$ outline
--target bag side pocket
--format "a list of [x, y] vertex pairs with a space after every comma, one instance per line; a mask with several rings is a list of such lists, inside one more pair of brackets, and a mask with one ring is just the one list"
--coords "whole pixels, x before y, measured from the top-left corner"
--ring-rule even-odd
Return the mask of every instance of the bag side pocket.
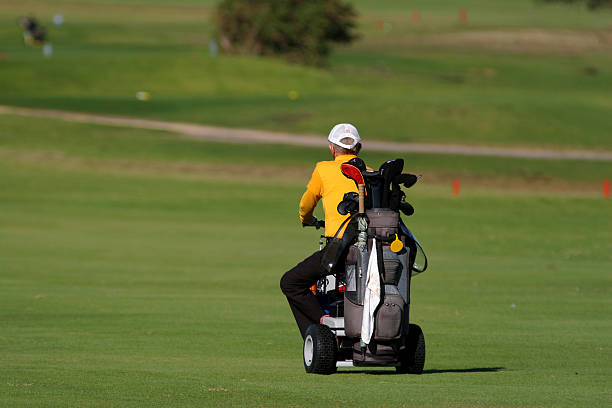
[[404, 302], [402, 296], [391, 295], [393, 296], [386, 296], [377, 311], [375, 319], [375, 325], [374, 340], [381, 341], [395, 340], [401, 338], [401, 333], [403, 316]]

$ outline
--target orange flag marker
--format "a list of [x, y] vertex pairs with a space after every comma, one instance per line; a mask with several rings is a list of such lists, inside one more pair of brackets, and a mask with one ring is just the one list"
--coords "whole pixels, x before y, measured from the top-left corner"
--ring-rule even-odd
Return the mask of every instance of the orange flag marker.
[[610, 198], [611, 183], [609, 179], [604, 179], [602, 185], [602, 191], [605, 198], [608, 199]]
[[456, 196], [458, 196], [460, 191], [460, 180], [458, 179], [454, 179], [453, 182], [453, 194]]

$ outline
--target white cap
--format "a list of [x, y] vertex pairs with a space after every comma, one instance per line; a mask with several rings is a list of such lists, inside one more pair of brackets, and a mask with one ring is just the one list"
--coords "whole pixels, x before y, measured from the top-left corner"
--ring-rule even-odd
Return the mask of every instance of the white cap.
[[[359, 134], [357, 130], [353, 125], [345, 123], [334, 125], [328, 137], [328, 141], [334, 144], [347, 149], [353, 149], [361, 140]], [[354, 141], [350, 144], [345, 144], [340, 141], [345, 138], [350, 138]]]

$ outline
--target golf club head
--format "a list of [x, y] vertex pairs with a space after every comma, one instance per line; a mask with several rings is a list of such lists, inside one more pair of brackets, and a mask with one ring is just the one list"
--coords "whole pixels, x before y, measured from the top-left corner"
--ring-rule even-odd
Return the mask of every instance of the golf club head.
[[404, 160], [400, 158], [396, 158], [398, 159], [389, 160], [382, 164], [379, 170], [383, 177], [389, 178], [390, 175], [396, 176], [402, 172], [404, 164]]
[[349, 192], [344, 195], [343, 200], [337, 205], [337, 210], [341, 215], [352, 214], [358, 211], [358, 193], [353, 192]]
[[343, 201], [347, 201], [352, 200], [356, 202], [358, 201], [358, 193], [354, 192], [346, 192], [343, 197]]
[[381, 173], [379, 171], [373, 170], [367, 170], [363, 173], [364, 179], [365, 179], [369, 182], [368, 183], [372, 180], [378, 178], [382, 179]]
[[360, 170], [356, 167], [350, 164], [345, 163], [341, 165], [341, 170], [343, 175], [352, 180], [358, 185], [362, 185], [365, 184], [363, 176]]
[[340, 202], [337, 207], [337, 211], [342, 215], [352, 214], [358, 211], [358, 203], [357, 201], [349, 200], [345, 200], [341, 202]]
[[404, 214], [407, 216], [410, 216], [414, 214], [414, 209], [412, 205], [407, 202], [403, 201], [399, 203], [399, 210]]
[[348, 161], [348, 164], [350, 164], [358, 168], [362, 173], [366, 171], [366, 167], [365, 162], [360, 158], [356, 157]]
[[380, 208], [381, 206], [382, 194], [383, 178], [379, 171], [367, 170], [364, 174], [364, 178], [366, 182], [366, 186], [368, 202], [367, 207], [370, 208]]
[[395, 176], [400, 175], [403, 169], [404, 164], [404, 160], [400, 158], [396, 159], [390, 160], [382, 164], [379, 170], [384, 179], [383, 183], [382, 194], [382, 198], [381, 207], [389, 207], [390, 193], [390, 186], [391, 182]]
[[390, 193], [389, 198], [388, 208], [389, 208], [395, 211], [398, 211], [400, 206], [400, 202], [404, 199], [405, 199], [405, 195], [398, 185], [397, 184], [393, 184], [392, 189]]
[[413, 174], [404, 173], [397, 176], [393, 179], [393, 184], [402, 185], [406, 188], [412, 187], [418, 180], [420, 178]]

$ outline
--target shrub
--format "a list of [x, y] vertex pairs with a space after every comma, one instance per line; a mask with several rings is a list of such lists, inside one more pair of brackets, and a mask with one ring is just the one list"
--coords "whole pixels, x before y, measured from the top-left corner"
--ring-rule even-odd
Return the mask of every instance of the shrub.
[[215, 18], [218, 39], [222, 48], [229, 53], [243, 53], [259, 55], [281, 55], [292, 61], [318, 65], [324, 64], [331, 49], [331, 43], [349, 43], [357, 37], [354, 31], [356, 13], [352, 5], [341, 0], [223, 0], [217, 7]]

